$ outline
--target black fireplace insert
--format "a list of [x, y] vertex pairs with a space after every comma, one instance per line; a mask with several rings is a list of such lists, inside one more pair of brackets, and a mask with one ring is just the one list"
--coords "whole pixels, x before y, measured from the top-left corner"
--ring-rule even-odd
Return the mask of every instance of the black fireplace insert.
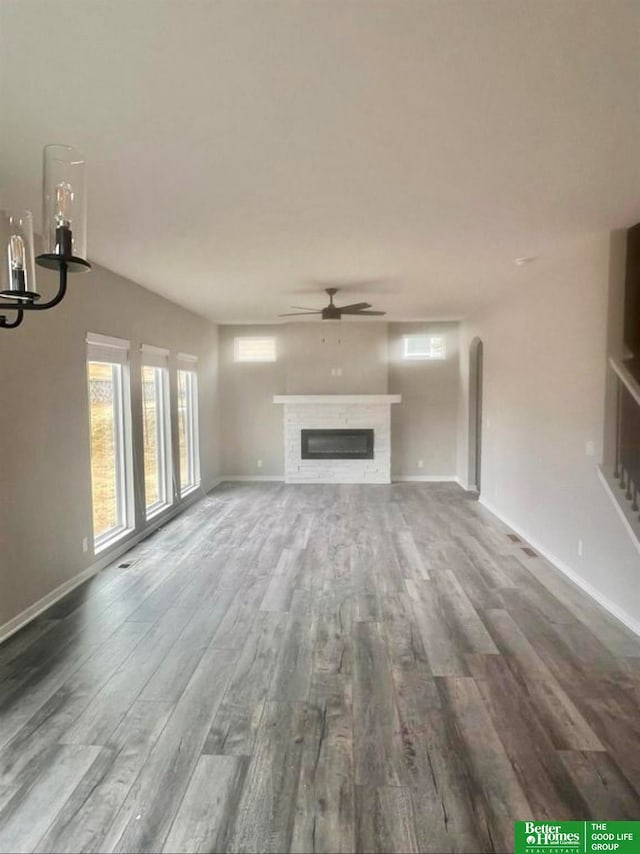
[[301, 429], [301, 459], [374, 459], [374, 429]]

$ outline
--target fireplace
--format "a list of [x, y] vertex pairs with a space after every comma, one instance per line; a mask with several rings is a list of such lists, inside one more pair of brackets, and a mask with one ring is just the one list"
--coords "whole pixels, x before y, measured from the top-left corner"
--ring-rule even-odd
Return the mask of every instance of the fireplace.
[[391, 405], [401, 403], [401, 395], [374, 395], [355, 394], [349, 395], [274, 395], [274, 404], [284, 404], [284, 443], [285, 483], [318, 483], [387, 484], [391, 482], [390, 471], [391, 443]]
[[374, 429], [301, 429], [301, 459], [333, 459], [337, 460], [354, 459], [374, 459]]

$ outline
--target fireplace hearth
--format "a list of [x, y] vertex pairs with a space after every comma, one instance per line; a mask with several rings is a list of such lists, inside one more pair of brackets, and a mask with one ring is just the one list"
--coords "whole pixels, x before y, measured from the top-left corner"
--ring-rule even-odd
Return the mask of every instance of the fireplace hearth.
[[374, 459], [374, 429], [302, 429], [300, 433], [301, 437], [301, 459], [306, 460], [345, 460]]

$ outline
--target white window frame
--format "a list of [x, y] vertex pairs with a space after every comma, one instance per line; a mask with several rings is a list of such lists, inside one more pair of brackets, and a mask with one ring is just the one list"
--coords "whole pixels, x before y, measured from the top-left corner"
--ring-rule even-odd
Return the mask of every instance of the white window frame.
[[[182, 470], [178, 463], [179, 479], [179, 491], [182, 499], [201, 485], [199, 445], [198, 390], [197, 357], [179, 352], [177, 359], [178, 363], [177, 374], [178, 400], [178, 408], [180, 396], [179, 386], [181, 373], [188, 377], [187, 409], [186, 428], [189, 481], [183, 488], [182, 484]], [[178, 462], [181, 458], [180, 448], [178, 448]]]
[[115, 526], [99, 534], [93, 531], [93, 541], [94, 555], [111, 547], [135, 530], [135, 506], [134, 495], [129, 354], [130, 343], [126, 340], [87, 332], [87, 413], [91, 432], [91, 406], [88, 368], [90, 363], [111, 364], [114, 381], [114, 407], [116, 470], [116, 501], [118, 522]]
[[[149, 520], [173, 506], [175, 501], [174, 492], [171, 423], [171, 403], [169, 379], [169, 350], [149, 345], [141, 345], [141, 393], [144, 419], [144, 368], [152, 369], [154, 373], [154, 386], [156, 403], [157, 459], [157, 472], [159, 499], [151, 504], [147, 504], [145, 488], [146, 482], [146, 471], [142, 484], [144, 499], [145, 519]], [[144, 423], [143, 425], [143, 444], [144, 442]], [[143, 446], [143, 462], [144, 460], [144, 444]]]
[[[266, 336], [238, 336], [234, 338], [234, 361], [237, 363], [272, 363], [277, 361], [277, 344], [275, 336]], [[269, 342], [272, 352], [265, 356], [256, 356], [243, 351], [243, 346], [249, 342], [253, 342], [254, 346], [258, 342]]]
[[[403, 336], [403, 348], [402, 357], [406, 360], [432, 360], [437, 361], [446, 360], [447, 356], [446, 337], [441, 334], [428, 334], [412, 334]], [[424, 342], [424, 348], [411, 350], [411, 342]], [[434, 340], [443, 342], [441, 349], [434, 345]]]

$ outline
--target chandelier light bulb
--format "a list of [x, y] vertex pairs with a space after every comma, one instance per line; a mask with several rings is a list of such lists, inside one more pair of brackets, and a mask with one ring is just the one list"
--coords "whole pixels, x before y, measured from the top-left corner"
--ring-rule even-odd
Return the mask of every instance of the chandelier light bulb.
[[70, 227], [71, 223], [71, 213], [74, 198], [73, 189], [70, 183], [64, 181], [57, 184], [55, 188], [55, 218], [57, 227]]
[[10, 266], [12, 271], [24, 271], [25, 267], [25, 248], [24, 241], [21, 236], [14, 234], [9, 239], [8, 249]]
[[0, 250], [4, 259], [0, 271], [0, 310], [6, 305], [5, 300], [18, 301], [22, 307], [27, 303], [33, 304], [39, 296], [35, 289], [35, 271], [32, 216], [29, 211], [6, 210], [0, 212]]

